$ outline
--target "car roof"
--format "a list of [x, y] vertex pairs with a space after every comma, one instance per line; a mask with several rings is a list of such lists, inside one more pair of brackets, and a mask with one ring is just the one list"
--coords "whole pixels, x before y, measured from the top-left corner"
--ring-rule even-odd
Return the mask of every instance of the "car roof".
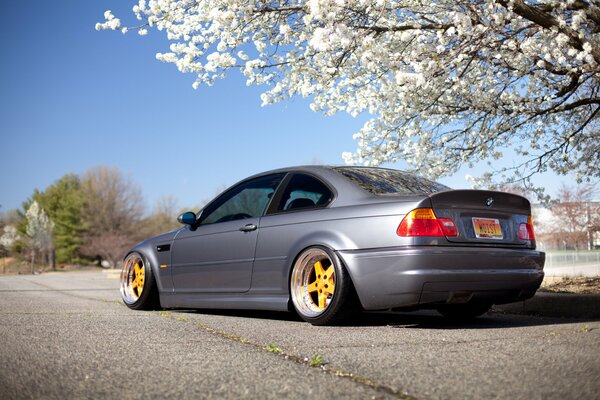
[[[245, 179], [240, 182], [259, 177], [279, 173], [303, 173], [317, 177], [331, 185], [335, 191], [335, 206], [340, 206], [353, 205], [366, 202], [380, 202], [395, 201], [395, 195], [383, 196], [377, 196], [363, 189], [335, 170], [338, 168], [350, 167], [341, 165], [337, 166], [331, 165], [300, 165], [270, 170], [256, 174]], [[353, 168], [372, 168], [394, 170], [389, 168], [373, 167], [351, 166]], [[412, 197], [417, 198], [427, 197], [422, 195], [403, 195], [404, 198]]]

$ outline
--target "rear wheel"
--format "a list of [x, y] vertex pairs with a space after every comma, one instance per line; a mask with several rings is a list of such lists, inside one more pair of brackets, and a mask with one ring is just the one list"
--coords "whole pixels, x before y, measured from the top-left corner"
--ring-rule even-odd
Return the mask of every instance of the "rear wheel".
[[491, 304], [487, 303], [470, 304], [448, 304], [442, 305], [437, 308], [437, 311], [445, 317], [454, 320], [468, 320], [473, 319], [482, 315], [489, 311], [491, 307]]
[[149, 265], [141, 254], [134, 252], [128, 255], [124, 260], [120, 278], [120, 289], [123, 301], [129, 308], [139, 310], [148, 310], [157, 308], [159, 306], [158, 293], [154, 276]]
[[336, 255], [329, 249], [322, 247], [310, 247], [302, 252], [297, 258], [291, 274], [290, 287], [292, 302], [296, 311], [302, 319], [315, 325], [328, 325], [340, 323], [354, 312], [357, 308], [356, 296], [350, 277]]

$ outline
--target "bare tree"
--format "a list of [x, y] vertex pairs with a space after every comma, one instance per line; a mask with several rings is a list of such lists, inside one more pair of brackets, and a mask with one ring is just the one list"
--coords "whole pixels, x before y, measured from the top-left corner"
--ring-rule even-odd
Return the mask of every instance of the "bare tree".
[[151, 215], [144, 219], [144, 236], [152, 236], [169, 231], [178, 227], [179, 227], [177, 220], [178, 211], [177, 200], [173, 195], [167, 195], [161, 197], [156, 201], [153, 212]]
[[593, 232], [600, 230], [600, 203], [592, 201], [595, 193], [594, 186], [590, 185], [584, 185], [576, 187], [567, 186], [563, 184], [558, 193], [558, 201], [550, 208], [555, 218], [553, 229], [555, 233], [560, 233], [561, 239], [568, 244], [577, 248], [584, 248], [591, 249], [593, 245]]
[[113, 230], [126, 232], [132, 229], [136, 222], [140, 220], [144, 212], [143, 199], [140, 187], [132, 180], [121, 173], [117, 167], [100, 166], [87, 171], [83, 177], [82, 182], [86, 195], [85, 203], [86, 219], [91, 224], [90, 228], [106, 230]]
[[[88, 237], [88, 241], [83, 247], [83, 251], [95, 257], [99, 257], [101, 261], [107, 261], [110, 267], [114, 267], [118, 266], [128, 250], [135, 244], [136, 240], [133, 240], [131, 235], [114, 231], [107, 231], [100, 234]], [[102, 263], [100, 265], [104, 266]]]
[[82, 185], [85, 194], [84, 205], [84, 218], [87, 232], [82, 249], [82, 253], [95, 257], [99, 257], [110, 262], [113, 267], [117, 265], [127, 249], [141, 238], [139, 230], [144, 211], [143, 200], [139, 186], [120, 172], [118, 168], [112, 167], [100, 166], [87, 171], [82, 178]]

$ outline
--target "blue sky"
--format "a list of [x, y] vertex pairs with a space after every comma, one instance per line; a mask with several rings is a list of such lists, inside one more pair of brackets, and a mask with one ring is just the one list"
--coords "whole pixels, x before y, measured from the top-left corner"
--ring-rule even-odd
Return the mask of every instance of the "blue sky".
[[[360, 128], [365, 120], [342, 114], [330, 118], [309, 110], [308, 101], [300, 98], [273, 106], [260, 107], [260, 88], [246, 88], [244, 79], [236, 73], [212, 87], [191, 88], [194, 76], [180, 74], [174, 66], [155, 61], [155, 52], [166, 50], [168, 45], [163, 33], [152, 31], [144, 38], [135, 33], [97, 32], [94, 28], [95, 23], [102, 20], [104, 10], [110, 9], [125, 21], [133, 19], [130, 0], [90, 1], [85, 0], [33, 1], [22, 0], [4, 3], [0, 19], [0, 190], [0, 212], [17, 207], [37, 188], [42, 190], [67, 173], [84, 173], [88, 168], [100, 165], [115, 166], [141, 186], [148, 208], [162, 195], [175, 195], [181, 207], [196, 205], [219, 189], [251, 174], [278, 167], [311, 163], [340, 164], [342, 151], [354, 151], [355, 145], [351, 135]], [[478, 173], [464, 169], [441, 182], [453, 187], [469, 187], [463, 176]], [[542, 179], [551, 195], [562, 181], [568, 183], [568, 178], [548, 175]]]

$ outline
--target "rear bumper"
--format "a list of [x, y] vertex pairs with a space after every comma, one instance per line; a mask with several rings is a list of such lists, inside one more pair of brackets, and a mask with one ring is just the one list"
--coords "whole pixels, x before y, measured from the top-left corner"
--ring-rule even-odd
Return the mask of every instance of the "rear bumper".
[[541, 284], [544, 276], [543, 268], [545, 259], [545, 253], [534, 250], [461, 247], [424, 246], [419, 247], [349, 251], [339, 251], [338, 253], [348, 270], [363, 308], [369, 310], [409, 307], [423, 308], [445, 303], [463, 303], [471, 301], [482, 301], [499, 304], [523, 300], [532, 297]]

